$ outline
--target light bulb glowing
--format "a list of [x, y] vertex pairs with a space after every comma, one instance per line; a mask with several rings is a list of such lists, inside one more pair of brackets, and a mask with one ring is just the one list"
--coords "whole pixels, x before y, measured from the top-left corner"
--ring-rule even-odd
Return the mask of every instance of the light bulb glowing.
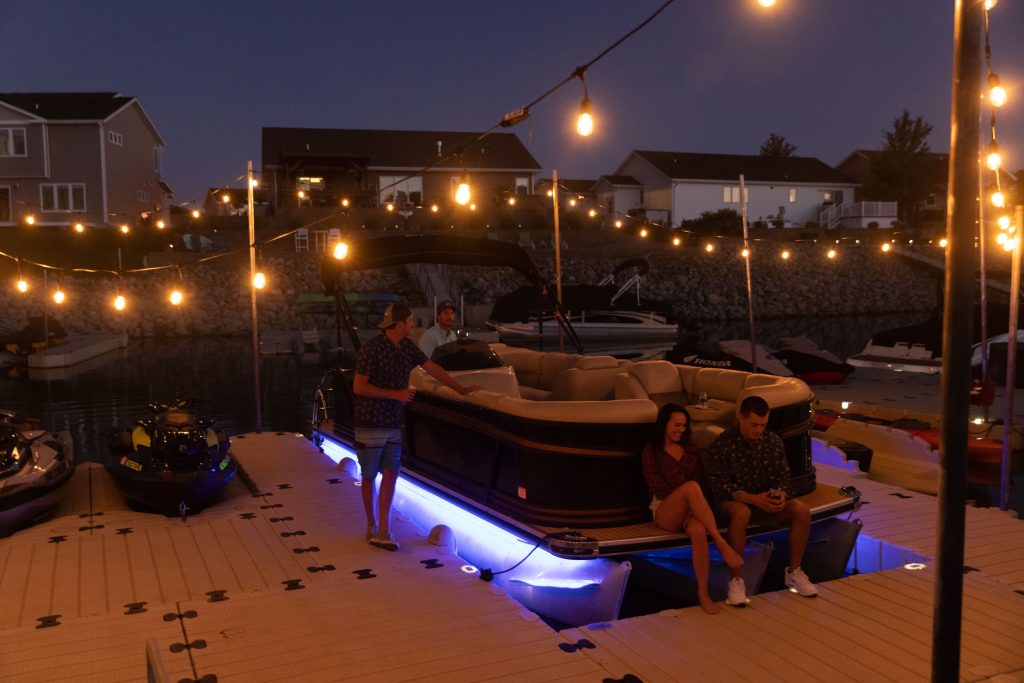
[[305, 192], [302, 190], [297, 191], [297, 195], [300, 200], [305, 198], [306, 196]]
[[715, 248], [713, 244], [708, 242], [705, 246], [705, 248], [706, 252], [711, 253], [713, 252]]
[[882, 252], [888, 253], [891, 249], [891, 245], [888, 243], [884, 243], [881, 247]]
[[23, 293], [27, 292], [29, 288], [27, 281], [22, 278], [19, 278], [16, 283], [16, 288], [18, 292]]
[[333, 254], [334, 258], [338, 260], [342, 260], [346, 258], [349, 249], [348, 245], [344, 242], [340, 242], [335, 245], [333, 250]]
[[79, 233], [83, 233], [85, 228], [84, 224], [80, 223], [82, 222], [78, 222], [74, 224], [74, 228], [75, 232]]
[[436, 214], [439, 210], [439, 208], [437, 204], [433, 204], [431, 207], [431, 211]]
[[27, 214], [24, 219], [26, 224], [30, 225], [30, 226], [35, 224], [36, 220], [35, 216], [31, 214]]
[[471, 211], [475, 211], [477, 207], [475, 203], [471, 203], [469, 206], [469, 208]]
[[677, 247], [681, 245], [681, 239], [678, 237], [674, 237], [672, 241], [673, 246]]
[[776, 4], [776, 0], [758, 0], [759, 5], [764, 8], [771, 8]]
[[1010, 225], [1010, 219], [1008, 215], [1002, 215], [997, 218], [997, 224], [1000, 230], [1007, 230]]
[[580, 105], [580, 111], [576, 126], [577, 132], [580, 136], [586, 137], [591, 135], [594, 129], [594, 125], [589, 98], [585, 96]]
[[119, 311], [125, 310], [126, 304], [126, 300], [124, 296], [119, 293], [115, 298], [113, 304], [114, 308]]
[[156, 226], [159, 230], [163, 230], [166, 226], [165, 222], [162, 220], [158, 220], [156, 224]]
[[53, 297], [53, 301], [57, 304], [63, 304], [65, 301], [65, 294], [60, 288], [54, 292]]
[[341, 201], [341, 206], [344, 208], [348, 208], [350, 205], [350, 200], [347, 198], [343, 198]]
[[177, 289], [173, 289], [169, 296], [169, 301], [171, 304], [176, 306], [181, 304], [183, 300], [183, 293]]
[[119, 228], [119, 229], [121, 233], [126, 235], [129, 233], [130, 229], [128, 225], [126, 224], [122, 224]]
[[990, 87], [989, 96], [990, 101], [994, 107], [1002, 107], [1006, 102], [1008, 97], [1005, 88], [1001, 85], [997, 76], [994, 73], [989, 75], [989, 85]]
[[1000, 232], [996, 237], [997, 244], [1004, 245], [1007, 240], [1007, 236], [1005, 232]]
[[1000, 168], [1002, 161], [998, 145], [995, 140], [992, 140], [989, 145], [986, 159], [986, 163], [989, 169], [995, 171]]
[[198, 209], [194, 209], [191, 213], [192, 217], [196, 219], [198, 219], [201, 215], [199, 210]]
[[546, 193], [547, 197], [551, 198], [552, 196], [553, 198], [553, 192], [552, 190], [548, 190]]
[[991, 201], [992, 205], [998, 208], [1002, 208], [1005, 207], [1005, 194], [1001, 191], [997, 190], [991, 194]]
[[948, 245], [948, 241], [946, 238], [942, 238], [939, 242], [939, 247], [944, 248]]
[[588, 211], [588, 215], [591, 219], [592, 218], [596, 217], [596, 210], [592, 209], [591, 209]]
[[622, 222], [621, 220], [616, 220], [614, 223], [614, 227], [618, 229], [618, 228], [622, 228], [623, 223]]
[[469, 203], [471, 196], [470, 185], [463, 179], [458, 185], [455, 194], [455, 201], [460, 205], [464, 206]]
[[258, 290], [261, 290], [265, 288], [267, 282], [265, 274], [261, 272], [257, 272], [253, 277], [252, 282], [253, 287]]
[[1018, 245], [1018, 237], [1011, 237], [1006, 240], [1003, 246], [1006, 251], [1012, 251], [1016, 249]]
[[251, 188], [255, 188], [259, 186], [259, 182], [257, 179], [253, 178], [249, 180], [249, 185]]
[[570, 207], [575, 207], [577, 202], [576, 203], [576, 199], [570, 199], [568, 203]]
[[789, 250], [783, 250], [781, 253], [781, 257], [783, 260], [787, 260], [790, 258], [791, 254]]
[[508, 200], [508, 205], [513, 206], [516, 204], [516, 200], [514, 197], [510, 197]]
[[221, 198], [222, 202], [226, 204], [230, 202], [231, 198], [229, 194], [223, 194]]
[[984, 7], [986, 11], [990, 10], [995, 7], [998, 1], [999, 0], [985, 0]]
[[745, 248], [741, 251], [741, 256], [744, 258], [748, 258], [750, 254], [750, 253], [749, 249]]
[[645, 239], [648, 235], [648, 229], [644, 228], [640, 230], [640, 236]]
[[829, 249], [827, 253], [827, 258], [831, 259], [835, 259], [837, 255], [837, 253], [835, 249]]

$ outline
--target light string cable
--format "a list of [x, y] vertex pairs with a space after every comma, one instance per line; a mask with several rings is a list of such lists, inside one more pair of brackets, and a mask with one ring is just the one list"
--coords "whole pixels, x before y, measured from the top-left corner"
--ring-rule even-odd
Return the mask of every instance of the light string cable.
[[[990, 36], [990, 11], [996, 4], [996, 0], [986, 0], [984, 4], [984, 52], [987, 71], [988, 99], [990, 111], [989, 141], [986, 153], [986, 165], [993, 172], [994, 178], [989, 200], [999, 214], [996, 220], [999, 231], [996, 241], [1008, 251], [1013, 249], [1018, 239], [1016, 232], [1022, 226], [1012, 226], [1010, 217], [1006, 212], [1007, 200], [1003, 191], [1001, 179], [1002, 155], [997, 139], [996, 110], [1005, 104], [1007, 99], [1006, 92], [992, 66]], [[983, 196], [980, 201], [986, 201]]]

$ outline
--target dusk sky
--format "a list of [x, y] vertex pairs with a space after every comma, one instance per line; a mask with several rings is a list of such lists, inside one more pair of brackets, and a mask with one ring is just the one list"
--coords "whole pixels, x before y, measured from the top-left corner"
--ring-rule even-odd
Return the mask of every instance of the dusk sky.
[[[163, 170], [180, 203], [200, 198], [207, 187], [234, 183], [250, 158], [259, 167], [261, 126], [479, 131], [491, 127], [507, 112], [530, 101], [596, 55], [660, 6], [663, 0], [607, 0], [506, 3], [487, 0], [431, 0], [427, 2], [194, 2], [0, 0], [0, 59], [5, 66], [0, 92], [116, 91], [139, 98], [167, 143]], [[834, 165], [855, 148], [879, 148], [883, 133], [903, 108], [935, 125], [929, 144], [934, 151], [949, 151], [953, 0], [780, 0], [772, 10], [761, 9], [754, 0], [678, 0], [649, 25], [587, 71], [597, 131], [585, 140], [572, 131], [583, 90], [576, 81], [539, 104], [529, 120], [513, 128], [545, 170], [571, 179], [611, 174], [632, 149], [754, 154], [770, 132], [778, 132], [798, 147], [797, 153]], [[999, 138], [1010, 169], [1024, 168], [1024, 8], [1019, 0], [1001, 0], [991, 12], [993, 64], [1011, 97], [999, 114]]]

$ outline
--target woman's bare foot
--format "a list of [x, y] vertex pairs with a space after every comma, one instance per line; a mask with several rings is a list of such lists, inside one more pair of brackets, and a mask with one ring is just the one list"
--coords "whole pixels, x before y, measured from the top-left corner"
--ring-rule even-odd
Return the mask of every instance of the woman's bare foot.
[[716, 543], [719, 549], [721, 555], [727, 566], [734, 569], [742, 567], [744, 565], [744, 561], [741, 555], [734, 550], [728, 543], [723, 542], [721, 543]]
[[699, 595], [700, 605], [705, 613], [712, 615], [716, 615], [722, 610], [716, 603], [712, 601], [707, 593], [700, 593]]

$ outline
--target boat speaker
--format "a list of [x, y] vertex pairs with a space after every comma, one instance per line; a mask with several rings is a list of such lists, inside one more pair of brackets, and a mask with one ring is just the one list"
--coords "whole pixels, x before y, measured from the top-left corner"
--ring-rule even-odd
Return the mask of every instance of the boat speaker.
[[545, 537], [547, 546], [552, 553], [565, 557], [571, 557], [578, 558], [599, 556], [599, 544], [597, 540], [575, 530], [551, 533]]

